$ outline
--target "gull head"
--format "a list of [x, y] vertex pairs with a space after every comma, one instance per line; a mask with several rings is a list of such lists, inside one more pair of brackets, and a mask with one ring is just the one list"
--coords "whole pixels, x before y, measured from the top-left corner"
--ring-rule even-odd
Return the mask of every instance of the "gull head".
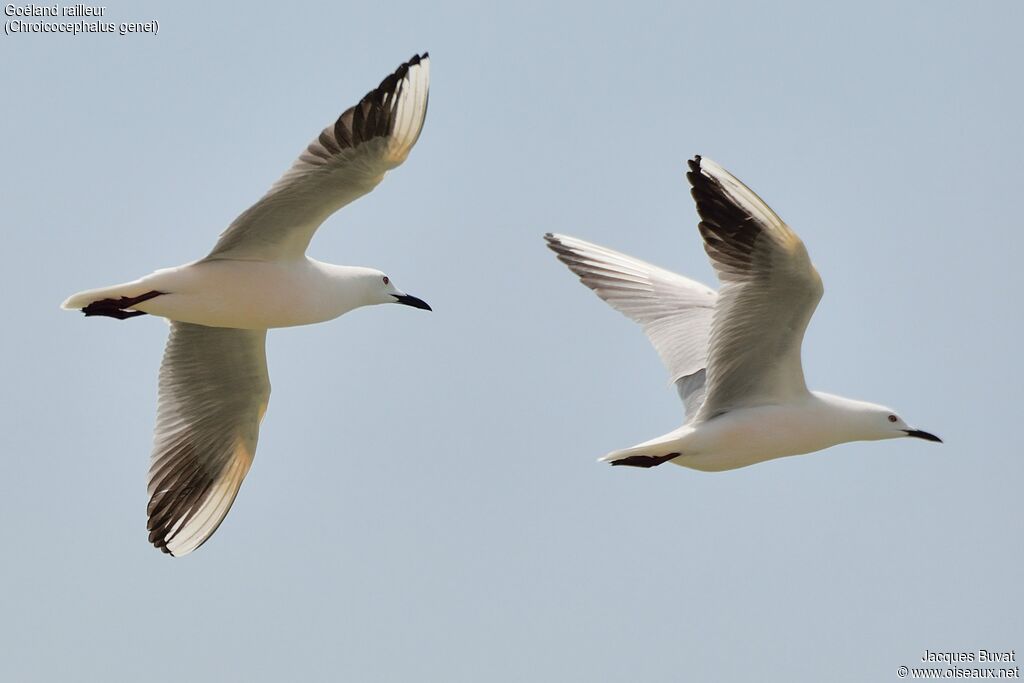
[[906, 437], [913, 437], [935, 442], [942, 443], [941, 438], [928, 432], [911, 427], [894, 411], [884, 406], [871, 404], [865, 404], [862, 410], [862, 427], [868, 435], [860, 438], [866, 440], [875, 440]]
[[432, 310], [428, 303], [419, 298], [406, 293], [396, 287], [389, 276], [380, 271], [369, 269], [360, 269], [358, 280], [363, 287], [366, 303], [371, 304], [397, 303], [425, 310]]
[[811, 392], [823, 405], [832, 429], [843, 436], [842, 441], [879, 440], [906, 437], [912, 437], [942, 443], [939, 437], [931, 433], [909, 426], [897, 412], [885, 406], [818, 392]]

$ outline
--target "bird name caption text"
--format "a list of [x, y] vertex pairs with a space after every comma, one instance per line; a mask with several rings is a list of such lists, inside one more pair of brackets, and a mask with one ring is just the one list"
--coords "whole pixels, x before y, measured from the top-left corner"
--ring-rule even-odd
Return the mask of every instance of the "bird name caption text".
[[107, 6], [78, 3], [66, 5], [55, 4], [51, 5], [35, 4], [4, 4], [4, 31], [6, 35], [29, 34], [54, 34], [73, 35], [104, 34], [124, 36], [133, 35], [158, 35], [160, 28], [159, 20], [153, 19], [138, 21], [109, 21]]
[[980, 649], [973, 651], [938, 651], [926, 650], [920, 657], [920, 666], [900, 666], [897, 671], [899, 678], [965, 678], [1020, 679], [1020, 667], [1013, 665], [1017, 662], [1015, 650], [1006, 651]]

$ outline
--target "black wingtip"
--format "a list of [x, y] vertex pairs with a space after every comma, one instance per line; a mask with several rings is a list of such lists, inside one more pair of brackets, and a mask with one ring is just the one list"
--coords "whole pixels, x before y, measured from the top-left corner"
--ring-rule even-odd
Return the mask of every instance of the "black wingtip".
[[544, 234], [544, 238], [546, 242], [547, 247], [561, 256], [562, 254], [569, 253], [568, 249], [560, 239], [554, 234], [549, 232]]
[[578, 275], [582, 274], [576, 269], [579, 264], [575, 262], [576, 252], [568, 246], [557, 236], [552, 233], [547, 233], [543, 236], [546, 241], [546, 246], [556, 254], [559, 261], [566, 265]]
[[425, 52], [421, 54], [415, 54], [399, 67], [399, 69], [407, 68], [413, 66], [419, 65], [423, 61], [429, 61], [429, 52]]
[[378, 86], [369, 92], [354, 106], [349, 108], [339, 116], [333, 127], [333, 137], [324, 134], [307, 149], [308, 153], [325, 158], [324, 153], [317, 150], [320, 146], [325, 147], [328, 153], [332, 154], [345, 149], [353, 148], [371, 139], [388, 135], [392, 132], [395, 120], [395, 96], [400, 84], [408, 75], [410, 67], [418, 65], [429, 57], [429, 52], [414, 56], [400, 65], [380, 82]]
[[689, 169], [686, 174], [686, 177], [692, 188], [695, 187], [703, 176], [701, 172], [701, 165], [702, 159], [701, 155], [695, 155], [693, 159], [687, 161]]

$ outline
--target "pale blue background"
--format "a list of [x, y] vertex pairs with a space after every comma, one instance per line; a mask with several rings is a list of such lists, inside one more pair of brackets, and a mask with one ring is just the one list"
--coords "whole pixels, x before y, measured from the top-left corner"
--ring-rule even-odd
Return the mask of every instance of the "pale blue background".
[[[3, 366], [0, 679], [7, 681], [885, 681], [929, 650], [1023, 649], [1021, 371], [1022, 6], [1019, 2], [785, 3], [452, 3], [285, 3], [216, 9], [199, 3], [108, 3], [110, 21], [159, 19], [159, 36], [17, 36], [0, 39], [3, 74]], [[435, 307], [433, 314], [392, 306], [359, 311], [329, 324], [270, 333], [268, 351], [274, 391], [255, 464], [226, 523], [200, 552], [176, 561], [145, 542], [145, 481], [165, 325], [158, 319], [83, 319], [56, 306], [77, 290], [125, 280], [204, 255], [221, 229], [274, 181], [315, 133], [411, 54], [425, 49], [433, 55], [431, 103], [423, 136], [408, 161], [372, 193], [329, 221], [310, 248], [320, 260], [380, 267]], [[676, 427], [682, 409], [641, 332], [586, 290], [543, 246], [541, 233], [557, 230], [603, 243], [713, 284], [683, 175], [685, 160], [697, 152], [714, 158], [750, 184], [803, 236], [827, 289], [806, 340], [805, 367], [812, 387], [892, 405], [912, 423], [947, 439], [941, 446], [915, 440], [858, 444], [713, 475], [671, 467], [635, 471], [596, 464], [594, 458]]]

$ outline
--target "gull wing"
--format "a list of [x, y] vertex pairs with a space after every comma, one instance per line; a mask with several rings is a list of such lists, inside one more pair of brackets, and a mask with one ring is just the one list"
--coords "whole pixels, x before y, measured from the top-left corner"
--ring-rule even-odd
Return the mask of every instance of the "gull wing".
[[149, 476], [148, 530], [150, 542], [163, 551], [178, 557], [194, 551], [214, 533], [230, 509], [255, 454], [260, 424], [269, 400], [270, 389], [265, 352], [266, 331], [217, 328], [173, 321], [160, 371], [158, 412]]
[[675, 382], [688, 414], [692, 416], [702, 401], [709, 331], [717, 296], [713, 290], [693, 280], [616, 251], [569, 236], [548, 233], [545, 237], [549, 246], [583, 283], [614, 308], [641, 325], [669, 372], [671, 381]]
[[222, 235], [207, 259], [271, 260], [302, 257], [319, 225], [338, 209], [373, 190], [387, 172], [403, 162], [419, 137], [427, 110], [429, 77], [429, 56], [425, 53], [409, 60], [323, 131], [259, 201], [240, 215]]
[[801, 240], [754, 192], [716, 163], [700, 156], [689, 162], [688, 177], [701, 221], [699, 227], [707, 252], [722, 284], [712, 322], [708, 351], [706, 398], [696, 419], [705, 420], [738, 407], [768, 404], [788, 400], [807, 393], [801, 362], [801, 346], [805, 329], [822, 295], [824, 288]]

